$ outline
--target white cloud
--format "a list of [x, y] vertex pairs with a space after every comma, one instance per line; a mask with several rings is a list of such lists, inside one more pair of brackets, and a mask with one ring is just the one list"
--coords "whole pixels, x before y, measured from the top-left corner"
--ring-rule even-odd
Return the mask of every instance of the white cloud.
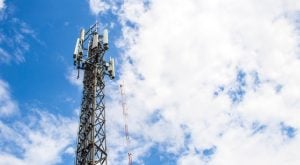
[[1, 34], [0, 32], [0, 45], [1, 43], [0, 52], [0, 63], [9, 63], [11, 62], [20, 63], [25, 61], [25, 56], [26, 52], [30, 49], [29, 39], [33, 39], [39, 43], [42, 44], [42, 43], [36, 36], [36, 34], [32, 28], [25, 22], [19, 19], [14, 17], [10, 14], [4, 12], [5, 16], [3, 16], [2, 18], [0, 14], [0, 21], [4, 25], [0, 27]]
[[56, 164], [62, 162], [63, 156], [69, 156], [73, 157], [75, 155], [74, 148], [77, 130], [78, 128], [77, 114], [69, 117], [64, 117], [59, 115], [55, 115], [33, 107], [30, 111], [24, 112], [24, 111], [16, 113], [19, 110], [17, 102], [13, 100], [11, 94], [9, 86], [4, 80], [0, 80], [0, 158], [0, 165], [32, 165], [43, 164], [47, 165]]
[[0, 121], [0, 165], [34, 165], [43, 164], [48, 165], [60, 163], [62, 158], [62, 154], [65, 153], [69, 154], [72, 150], [70, 147], [74, 142], [78, 125], [76, 120], [60, 116], [55, 116], [52, 114], [38, 110], [37, 110], [32, 114], [28, 115], [20, 121], [16, 121], [13, 123], [8, 124]]
[[110, 8], [108, 4], [109, 3], [104, 2], [106, 1], [100, 0], [89, 0], [89, 5], [91, 10], [93, 14], [97, 15], [103, 12], [104, 12]]
[[[118, 14], [121, 20], [123, 37], [118, 43], [125, 51], [121, 68], [121, 77], [127, 85], [128, 104], [130, 112], [129, 119], [130, 132], [133, 136], [132, 145], [135, 156], [135, 161], [140, 161], [154, 144], [161, 146], [164, 152], [171, 153], [178, 155], [178, 164], [189, 164], [197, 161], [210, 164], [272, 164], [287, 164], [296, 165], [300, 163], [297, 155], [300, 142], [298, 131], [294, 132], [295, 136], [287, 138], [280, 123], [284, 123], [295, 130], [300, 130], [300, 123], [298, 119], [300, 115], [300, 85], [300, 63], [298, 54], [299, 37], [293, 21], [290, 16], [300, 9], [300, 3], [296, 0], [277, 0], [253, 1], [223, 0], [206, 1], [154, 0], [147, 3], [132, 0], [125, 1]], [[118, 117], [111, 117], [107, 127], [111, 127], [109, 135], [116, 141], [112, 145], [110, 161], [114, 162], [118, 161], [117, 156], [123, 145], [119, 142], [121, 138], [122, 122]], [[216, 146], [216, 150], [211, 159], [204, 155], [203, 150]], [[237, 78], [239, 71], [245, 72], [244, 85]], [[239, 101], [233, 103], [232, 99], [229, 94], [241, 97]], [[118, 111], [108, 111], [108, 116], [118, 116]], [[108, 102], [110, 109], [118, 109], [118, 105]], [[127, 21], [136, 26], [128, 26]], [[279, 92], [275, 86], [281, 86]], [[217, 90], [219, 95], [213, 95]]]
[[[4, 49], [0, 48], [0, 61], [5, 62], [3, 63], [8, 63], [9, 62], [11, 57], [8, 52], [7, 53]], [[1, 39], [0, 37], [0, 41], [1, 43]]]
[[0, 111], [0, 115], [3, 116], [8, 116], [18, 111], [18, 105], [11, 97], [10, 90], [9, 92], [9, 87], [7, 83], [0, 79]]
[[0, 0], [0, 11], [5, 8], [5, 0]]
[[[82, 69], [81, 71], [80, 69], [78, 74], [78, 70], [73, 68], [69, 68], [68, 71], [68, 73], [66, 75], [66, 79], [73, 85], [79, 88], [80, 89], [82, 89], [83, 85], [83, 79], [84, 75]], [[79, 77], [78, 79], [78, 75], [79, 73]]]

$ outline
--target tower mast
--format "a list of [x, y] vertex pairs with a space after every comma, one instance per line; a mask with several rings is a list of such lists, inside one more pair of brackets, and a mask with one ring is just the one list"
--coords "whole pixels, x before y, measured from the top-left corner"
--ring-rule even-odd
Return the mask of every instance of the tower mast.
[[128, 157], [128, 165], [132, 165], [132, 154], [129, 149], [130, 145], [130, 140], [128, 126], [128, 109], [126, 100], [126, 96], [124, 86], [124, 81], [123, 84], [120, 84], [121, 103], [123, 112], [124, 124], [124, 130], [126, 141], [126, 146]]
[[106, 143], [105, 116], [104, 91], [105, 85], [104, 76], [107, 75], [113, 80], [115, 76], [114, 65], [114, 59], [110, 58], [109, 62], [105, 62], [104, 57], [105, 52], [108, 50], [108, 34], [107, 30], [103, 30], [103, 35], [98, 35], [98, 22], [97, 22], [87, 30], [81, 29], [80, 36], [77, 40], [74, 52], [74, 64], [78, 70], [78, 78], [79, 76], [79, 69], [83, 70], [84, 74], [83, 83], [83, 95], [82, 99], [77, 144], [75, 165], [107, 165], [107, 148]]

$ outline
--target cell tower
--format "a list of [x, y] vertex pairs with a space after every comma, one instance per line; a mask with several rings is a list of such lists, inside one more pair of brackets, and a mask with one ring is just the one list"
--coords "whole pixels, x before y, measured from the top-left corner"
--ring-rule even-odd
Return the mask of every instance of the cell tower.
[[126, 100], [126, 96], [124, 86], [124, 81], [123, 84], [120, 84], [121, 103], [122, 105], [123, 114], [124, 122], [124, 129], [126, 141], [126, 146], [128, 154], [128, 165], [132, 165], [132, 154], [129, 150], [130, 142], [128, 126], [128, 109]]
[[97, 22], [87, 30], [81, 29], [79, 38], [77, 40], [74, 52], [74, 64], [78, 70], [78, 78], [80, 69], [84, 71], [83, 86], [83, 93], [80, 116], [80, 120], [77, 143], [76, 156], [75, 165], [107, 165], [107, 149], [106, 142], [105, 119], [104, 88], [105, 87], [104, 76], [107, 75], [113, 80], [115, 76], [114, 59], [110, 58], [109, 62], [105, 62], [104, 57], [105, 52], [108, 50], [108, 32], [105, 28], [102, 35], [98, 34], [98, 24]]

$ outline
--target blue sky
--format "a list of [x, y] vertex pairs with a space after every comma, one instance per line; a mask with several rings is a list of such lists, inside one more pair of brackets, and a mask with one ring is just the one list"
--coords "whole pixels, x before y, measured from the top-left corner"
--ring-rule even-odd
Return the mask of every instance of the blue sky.
[[[108, 152], [110, 164], [126, 164], [128, 150], [133, 153], [134, 164], [156, 165], [187, 164], [207, 165], [240, 164], [283, 164], [296, 165], [300, 163], [298, 152], [300, 145], [299, 129], [300, 103], [299, 19], [300, 3], [296, 0], [270, 0], [242, 2], [238, 0], [189, 1], [173, 0], [129, 0], [123, 1], [103, 0], [63, 1], [13, 0], [0, 0], [0, 165], [55, 164], [73, 164], [80, 107], [82, 79], [77, 80], [72, 57], [75, 42], [81, 28], [86, 28], [100, 20], [100, 31], [107, 27], [109, 31], [110, 48], [105, 57], [116, 57], [117, 79], [113, 81], [107, 79], [106, 90]], [[129, 116], [128, 121], [131, 142], [129, 147], [125, 147], [124, 126], [118, 86], [121, 81], [125, 83]]]

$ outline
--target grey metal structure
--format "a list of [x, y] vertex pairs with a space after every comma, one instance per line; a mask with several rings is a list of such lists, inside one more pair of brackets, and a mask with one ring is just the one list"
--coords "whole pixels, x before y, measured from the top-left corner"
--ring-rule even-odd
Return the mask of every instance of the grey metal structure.
[[107, 149], [106, 142], [105, 119], [104, 88], [105, 87], [104, 76], [107, 75], [113, 80], [115, 76], [114, 69], [114, 59], [110, 58], [109, 62], [105, 62], [104, 57], [106, 50], [108, 50], [108, 33], [105, 29], [102, 36], [98, 34], [98, 22], [86, 31], [83, 28], [80, 33], [80, 36], [77, 40], [74, 52], [74, 64], [78, 70], [78, 78], [80, 69], [84, 70], [83, 89], [83, 93], [80, 116], [80, 120], [77, 143], [76, 156], [75, 165], [100, 165], [107, 164]]

